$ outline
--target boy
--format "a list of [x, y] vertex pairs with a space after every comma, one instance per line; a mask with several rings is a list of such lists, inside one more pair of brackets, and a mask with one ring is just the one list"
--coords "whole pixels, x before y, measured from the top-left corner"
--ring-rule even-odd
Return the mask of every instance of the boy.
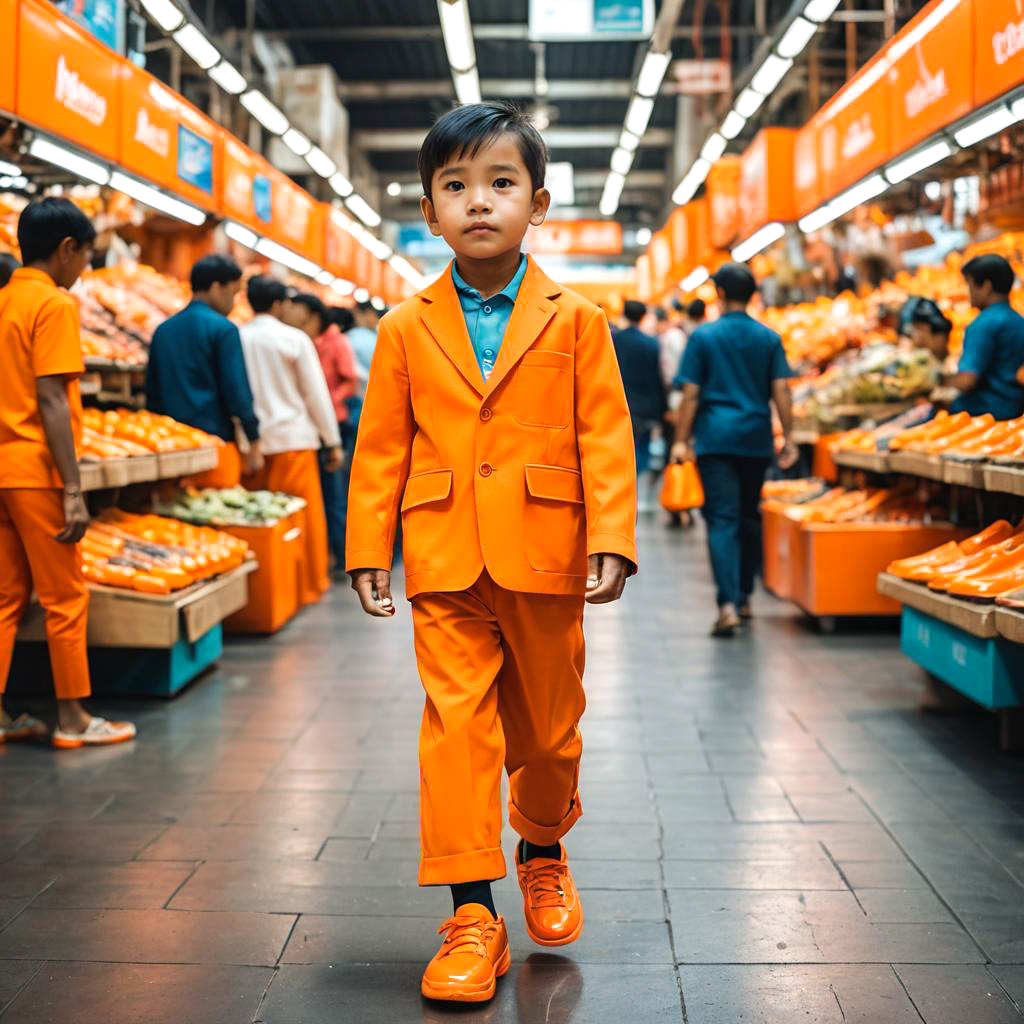
[[[90, 261], [95, 230], [85, 214], [66, 199], [45, 199], [24, 208], [16, 229], [24, 266], [14, 271], [8, 285], [0, 293], [0, 452], [0, 696], [5, 688], [19, 621], [34, 587], [43, 609], [57, 699], [58, 723], [51, 741], [60, 749], [121, 743], [135, 737], [135, 726], [92, 717], [80, 702], [91, 693], [86, 646], [88, 595], [77, 548], [90, 519], [81, 490], [76, 450], [82, 428], [79, 378], [84, 371], [77, 305], [64, 290], [73, 286]], [[14, 721], [0, 709], [0, 742], [38, 738], [44, 730], [40, 722], [24, 714]]]
[[573, 942], [583, 929], [583, 912], [561, 840], [582, 813], [577, 788], [582, 739], [583, 602], [614, 602], [636, 568], [635, 529], [636, 485], [629, 414], [605, 316], [596, 307], [553, 283], [519, 249], [529, 226], [543, 223], [551, 198], [544, 187], [545, 146], [529, 118], [505, 103], [457, 107], [434, 124], [419, 154], [424, 220], [457, 253], [443, 277], [382, 319], [356, 450], [350, 488], [347, 564], [364, 610], [375, 617], [394, 615], [389, 569], [397, 515], [402, 513], [407, 595], [412, 603], [416, 653], [427, 700], [420, 738], [422, 855], [419, 884], [451, 886], [455, 913], [440, 929], [447, 935], [424, 975], [421, 991], [430, 998], [487, 1001], [511, 961], [504, 919], [496, 914], [489, 882], [506, 875], [501, 836], [500, 782], [503, 763], [510, 779], [510, 823], [523, 838], [514, 852], [528, 931], [543, 946]]

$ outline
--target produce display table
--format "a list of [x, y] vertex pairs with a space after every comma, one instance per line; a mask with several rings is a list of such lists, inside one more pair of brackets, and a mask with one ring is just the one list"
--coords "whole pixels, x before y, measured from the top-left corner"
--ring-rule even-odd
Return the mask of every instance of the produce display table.
[[834, 456], [835, 463], [841, 467], [880, 473], [889, 473], [889, 457], [887, 453], [850, 451], [835, 451]]
[[978, 638], [987, 639], [997, 636], [996, 621], [996, 606], [992, 603], [973, 602], [931, 590], [924, 584], [907, 581], [884, 572], [879, 574], [877, 584], [879, 592], [906, 607], [912, 608]]
[[942, 461], [939, 456], [912, 452], [897, 451], [889, 454], [888, 463], [890, 472], [903, 473], [937, 481], [943, 482], [945, 469]]
[[992, 492], [1024, 496], [1024, 467], [998, 465], [983, 461], [958, 459], [954, 456], [944, 456], [910, 452], [888, 452], [836, 451], [833, 456], [838, 467], [881, 473], [897, 473], [916, 476], [940, 482]]
[[201, 448], [120, 459], [109, 459], [80, 463], [80, 469], [83, 492], [127, 486], [131, 484], [183, 477], [198, 474], [216, 467], [218, 460], [218, 450], [213, 446]]

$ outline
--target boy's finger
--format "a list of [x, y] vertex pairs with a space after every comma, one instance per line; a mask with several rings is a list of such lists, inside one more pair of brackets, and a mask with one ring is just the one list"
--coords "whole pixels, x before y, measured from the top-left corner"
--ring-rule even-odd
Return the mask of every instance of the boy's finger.
[[379, 607], [388, 615], [394, 614], [395, 609], [390, 587], [390, 573], [382, 571], [375, 574], [374, 588], [376, 591]]
[[373, 595], [373, 580], [364, 577], [356, 581], [355, 588], [359, 597], [363, 610], [368, 614], [375, 617], [388, 617], [390, 613], [382, 609], [376, 602]]

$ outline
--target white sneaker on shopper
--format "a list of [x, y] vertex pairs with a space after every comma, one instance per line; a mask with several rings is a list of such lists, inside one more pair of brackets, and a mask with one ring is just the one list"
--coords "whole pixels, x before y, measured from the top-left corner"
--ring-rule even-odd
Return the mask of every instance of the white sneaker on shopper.
[[71, 749], [89, 746], [101, 746], [117, 744], [129, 741], [136, 737], [135, 724], [123, 722], [111, 722], [99, 717], [92, 717], [86, 729], [80, 733], [56, 729], [52, 737], [53, 746], [62, 749]]

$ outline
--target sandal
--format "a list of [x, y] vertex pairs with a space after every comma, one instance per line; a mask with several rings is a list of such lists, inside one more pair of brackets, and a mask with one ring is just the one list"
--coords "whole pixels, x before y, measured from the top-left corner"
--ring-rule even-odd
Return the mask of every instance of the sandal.
[[27, 714], [23, 713], [7, 724], [0, 724], [0, 744], [7, 742], [22, 742], [35, 741], [45, 738], [50, 731], [43, 722]]
[[715, 638], [730, 638], [735, 636], [737, 631], [741, 624], [741, 618], [734, 612], [720, 614], [711, 631], [711, 636]]
[[136, 735], [136, 728], [132, 723], [118, 722], [110, 722], [100, 717], [92, 717], [86, 729], [81, 732], [72, 732], [57, 728], [52, 735], [52, 746], [62, 749], [74, 749], [89, 746], [103, 746], [117, 744], [133, 740]]

